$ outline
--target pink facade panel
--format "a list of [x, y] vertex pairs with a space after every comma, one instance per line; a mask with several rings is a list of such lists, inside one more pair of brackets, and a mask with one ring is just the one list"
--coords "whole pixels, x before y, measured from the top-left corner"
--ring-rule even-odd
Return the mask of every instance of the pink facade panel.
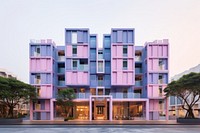
[[148, 97], [152, 97], [156, 98], [159, 97], [159, 90], [157, 85], [153, 86], [154, 85], [150, 85], [148, 88]]
[[124, 84], [128, 83], [128, 73], [126, 71], [124, 74], [123, 72], [123, 77], [122, 84]]
[[158, 111], [159, 109], [159, 104], [158, 100], [149, 100], [149, 104], [150, 110], [154, 111]]
[[133, 58], [134, 56], [134, 46], [130, 46], [126, 47], [128, 48], [128, 58]]
[[123, 77], [122, 73], [123, 75], [122, 71], [118, 71], [117, 74], [117, 84], [122, 84], [122, 78]]
[[163, 56], [166, 57], [168, 56], [168, 46], [163, 46]]
[[73, 79], [72, 81], [73, 76], [72, 78], [72, 72], [66, 72], [66, 76], [67, 74], [66, 79], [66, 84], [72, 84], [72, 83]]
[[123, 53], [122, 49], [123, 51], [123, 46], [119, 45], [121, 46], [116, 46], [117, 48], [117, 57], [120, 58], [118, 57], [123, 57], [123, 56], [122, 52]]
[[45, 100], [45, 110], [50, 110], [50, 100]]
[[41, 72], [47, 72], [52, 71], [52, 60], [49, 58], [43, 58], [45, 59], [41, 58], [43, 59], [39, 58], [41, 59], [33, 58], [35, 59], [31, 59], [30, 64], [30, 71], [39, 72], [43, 71]]
[[121, 71], [116, 71], [118, 72], [113, 72], [112, 75], [111, 83], [114, 85], [133, 85], [134, 84], [133, 81], [133, 72], [128, 72], [130, 71], [125, 72]]
[[128, 62], [128, 70], [133, 70], [134, 68], [133, 69], [134, 66], [133, 59], [129, 59], [127, 60]]
[[66, 45], [66, 52], [65, 53], [66, 57], [72, 57], [72, 45]]
[[168, 45], [158, 45], [154, 44], [156, 45], [149, 45], [148, 52], [148, 56], [151, 57], [168, 57]]
[[117, 69], [117, 59], [113, 59], [112, 62], [112, 70], [116, 71]]
[[41, 86], [41, 88], [40, 97], [45, 98], [51, 98], [52, 96], [52, 87], [50, 86]]
[[117, 73], [115, 72], [112, 73], [112, 78], [111, 82], [112, 84], [116, 84], [117, 82]]
[[88, 56], [88, 46], [86, 45], [79, 45], [81, 46], [77, 46], [77, 57], [87, 58]]
[[112, 46], [112, 57], [117, 57], [117, 46]]
[[66, 79], [67, 79], [66, 82], [67, 85], [88, 85], [89, 83], [89, 78], [88, 80], [89, 75], [88, 77], [88, 72], [66, 72], [66, 76], [67, 74]]

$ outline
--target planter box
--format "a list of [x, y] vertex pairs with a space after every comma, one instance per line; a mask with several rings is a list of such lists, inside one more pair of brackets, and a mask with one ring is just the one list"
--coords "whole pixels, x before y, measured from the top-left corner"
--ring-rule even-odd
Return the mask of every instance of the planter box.
[[177, 118], [177, 123], [181, 123], [185, 124], [183, 123], [188, 124], [200, 124], [200, 119], [198, 118], [193, 119], [185, 118]]
[[0, 124], [18, 124], [22, 122], [23, 121], [22, 118], [13, 119], [9, 119], [3, 118], [1, 119], [0, 117]]

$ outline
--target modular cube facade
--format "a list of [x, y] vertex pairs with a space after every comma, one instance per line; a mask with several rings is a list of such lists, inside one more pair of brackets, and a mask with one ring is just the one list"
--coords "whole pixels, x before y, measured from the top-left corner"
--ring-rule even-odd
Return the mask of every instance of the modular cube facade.
[[166, 86], [168, 82], [169, 43], [167, 39], [159, 40], [152, 42], [146, 42], [144, 46], [135, 46], [135, 30], [132, 28], [112, 28], [110, 34], [104, 34], [102, 47], [101, 48], [97, 42], [98, 38], [97, 34], [90, 34], [89, 29], [85, 28], [65, 28], [65, 46], [56, 46], [52, 40], [44, 40], [36, 41], [32, 40], [30, 43], [30, 82], [34, 87], [35, 85], [38, 96], [37, 102], [31, 102], [30, 107], [30, 120], [55, 120], [63, 118], [62, 112], [59, 106], [55, 105], [56, 97], [58, 91], [65, 88], [72, 88], [75, 90], [76, 98], [74, 101], [74, 106], [70, 112], [70, 116], [79, 120], [153, 120], [168, 119], [167, 102], [163, 90]]

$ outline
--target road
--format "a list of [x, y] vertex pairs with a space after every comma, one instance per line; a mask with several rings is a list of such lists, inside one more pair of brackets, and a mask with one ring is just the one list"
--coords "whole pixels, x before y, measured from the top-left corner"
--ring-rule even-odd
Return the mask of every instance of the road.
[[199, 133], [200, 131], [200, 125], [0, 125], [0, 133], [25, 133], [105, 133], [109, 132], [116, 133]]

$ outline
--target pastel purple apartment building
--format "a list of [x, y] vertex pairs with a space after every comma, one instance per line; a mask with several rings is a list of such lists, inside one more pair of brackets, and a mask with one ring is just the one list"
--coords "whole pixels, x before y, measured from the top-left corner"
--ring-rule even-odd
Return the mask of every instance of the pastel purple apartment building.
[[74, 89], [76, 94], [76, 98], [74, 101], [74, 106], [70, 112], [70, 116], [75, 119], [84, 120], [153, 120], [168, 119], [167, 99], [164, 96], [163, 89], [167, 86], [168, 80], [168, 70], [169, 44], [167, 39], [152, 41], [154, 42], [146, 42], [144, 46], [135, 46], [135, 33], [133, 28], [117, 28], [111, 29], [111, 34], [103, 34], [103, 47], [99, 48], [97, 41], [97, 34], [90, 34], [89, 29], [77, 28], [65, 28], [65, 46], [56, 46], [54, 42], [50, 39], [37, 41], [31, 39], [30, 46], [30, 83], [37, 88], [38, 100], [37, 102], [31, 102], [30, 107], [30, 120], [53, 120], [62, 119], [60, 108], [55, 104], [57, 93], [59, 90], [70, 87]]

